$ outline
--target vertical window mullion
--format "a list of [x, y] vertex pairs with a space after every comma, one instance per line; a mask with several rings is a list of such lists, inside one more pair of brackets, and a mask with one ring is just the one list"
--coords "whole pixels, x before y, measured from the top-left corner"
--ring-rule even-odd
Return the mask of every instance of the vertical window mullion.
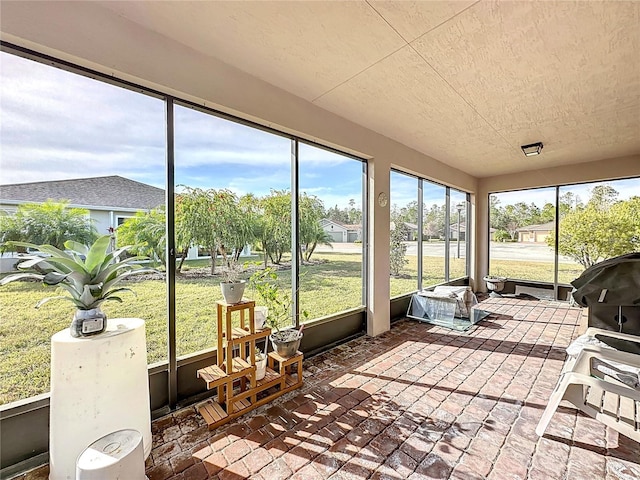
[[362, 288], [362, 304], [366, 307], [370, 309], [368, 292], [369, 270], [369, 242], [368, 227], [369, 219], [368, 196], [368, 162], [362, 162], [362, 196], [361, 200], [362, 210], [362, 262], [361, 268]]
[[417, 279], [417, 285], [418, 291], [422, 290], [423, 286], [423, 244], [422, 240], [423, 234], [423, 178], [418, 178], [418, 201], [417, 236], [417, 268], [418, 272]]
[[560, 187], [556, 185], [555, 190], [555, 208], [554, 223], [555, 227], [554, 250], [554, 297], [557, 301], [559, 298], [559, 233], [560, 211]]
[[291, 140], [291, 200], [292, 204], [291, 213], [291, 219], [292, 223], [291, 230], [291, 272], [292, 304], [292, 312], [295, 328], [299, 326], [299, 265], [299, 218], [300, 214], [299, 207], [299, 163], [298, 159], [299, 149], [298, 139]]
[[177, 359], [176, 336], [176, 287], [175, 282], [176, 276], [175, 267], [175, 198], [174, 194], [175, 172], [174, 114], [174, 102], [172, 97], [166, 97], [166, 154], [167, 158], [166, 167], [166, 240], [167, 316], [168, 364], [168, 394], [169, 406], [172, 410], [177, 404]]
[[446, 187], [445, 206], [445, 271], [445, 282], [448, 282], [450, 279], [450, 272], [449, 274], [450, 266], [450, 207], [450, 187]]
[[465, 225], [465, 276], [469, 278], [470, 272], [471, 245], [470, 237], [471, 227], [471, 197], [468, 192], [466, 195], [466, 202]]

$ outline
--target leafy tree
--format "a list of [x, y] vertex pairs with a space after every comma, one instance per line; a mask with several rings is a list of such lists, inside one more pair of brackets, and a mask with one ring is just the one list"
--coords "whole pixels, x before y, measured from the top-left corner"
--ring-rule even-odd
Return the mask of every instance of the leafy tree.
[[555, 206], [551, 203], [546, 203], [543, 207], [539, 214], [539, 218], [537, 220], [534, 224], [542, 224], [554, 221], [555, 217]]
[[510, 234], [507, 231], [503, 230], [496, 230], [493, 236], [494, 240], [499, 242], [501, 241], [503, 242], [507, 240], [510, 240], [511, 238]]
[[[612, 238], [615, 233], [610, 230], [608, 211], [599, 209], [593, 204], [589, 204], [586, 208], [582, 208], [565, 216], [560, 223], [560, 232], [558, 246], [559, 253], [570, 257], [587, 268], [601, 260], [610, 256]], [[555, 241], [555, 236], [553, 232], [546, 239], [548, 245], [553, 246]]]
[[423, 221], [423, 232], [429, 239], [434, 238], [443, 238], [445, 235], [445, 213], [446, 205], [441, 205], [433, 204], [430, 208], [425, 210]]
[[618, 192], [612, 187], [608, 185], [596, 185], [591, 191], [591, 197], [589, 203], [593, 204], [597, 208], [602, 210], [606, 210], [613, 206], [618, 196]]
[[356, 225], [361, 224], [362, 220], [362, 211], [360, 208], [356, 208], [356, 204], [354, 199], [349, 199], [348, 219], [348, 223], [352, 225]]
[[290, 192], [286, 190], [271, 190], [270, 194], [261, 200], [262, 218], [261, 236], [260, 240], [265, 256], [265, 266], [266, 268], [267, 255], [273, 264], [280, 264], [284, 253], [291, 251], [291, 199]]
[[248, 229], [247, 236], [249, 240], [247, 243], [255, 244], [256, 240], [262, 239], [263, 222], [262, 217], [263, 212], [261, 204], [261, 200], [252, 193], [248, 193], [240, 197], [238, 205], [241, 212], [244, 217]]
[[333, 207], [329, 208], [326, 212], [326, 217], [329, 219], [340, 223], [347, 224], [349, 223], [349, 216], [348, 211], [339, 208], [337, 204]]
[[502, 207], [499, 204], [499, 199], [494, 196], [490, 196], [490, 226], [498, 230], [503, 230], [508, 232], [512, 240], [516, 239], [517, 230], [522, 227], [529, 225], [544, 223], [549, 214], [548, 206], [544, 214], [541, 211], [534, 203], [528, 204], [524, 202], [519, 202], [515, 204]]
[[89, 216], [89, 211], [85, 209], [68, 207], [68, 201], [55, 202], [48, 201], [41, 204], [35, 203], [24, 204], [19, 206], [15, 215], [2, 217], [0, 232], [0, 243], [13, 241], [26, 242], [40, 245], [45, 244], [51, 245], [61, 250], [65, 248], [64, 243], [69, 240], [84, 244], [92, 244], [97, 237], [97, 232]]
[[252, 230], [250, 225], [239, 206], [238, 198], [229, 190], [217, 190], [213, 189], [205, 190], [198, 188], [185, 187], [185, 191], [181, 194], [180, 205], [181, 218], [180, 225], [180, 230], [185, 233], [184, 238], [191, 237], [191, 242], [206, 248], [211, 257], [211, 273], [215, 274], [215, 261], [219, 251], [227, 264], [237, 258], [238, 250], [251, 241], [252, 237]]
[[121, 225], [117, 229], [116, 235], [118, 248], [128, 245], [132, 246], [129, 250], [132, 254], [148, 257], [156, 260], [166, 266], [166, 216], [163, 208], [147, 212], [137, 212], [134, 217], [128, 219]]
[[416, 224], [418, 219], [418, 202], [414, 200], [410, 202], [406, 205], [402, 207], [398, 208], [397, 206], [393, 206], [396, 212], [396, 218], [399, 220], [407, 223]]
[[326, 210], [322, 216], [334, 221], [344, 224], [359, 225], [362, 221], [362, 210], [356, 207], [355, 199], [350, 199], [348, 208], [341, 209], [336, 205]]
[[184, 194], [177, 194], [175, 198], [175, 215], [174, 219], [175, 227], [175, 246], [180, 258], [179, 262], [176, 266], [176, 271], [179, 273], [187, 257], [189, 249], [193, 244], [193, 235], [190, 223], [192, 220], [187, 213], [191, 208], [190, 197]]
[[501, 208], [500, 205], [500, 198], [496, 195], [489, 195], [489, 209], [490, 219], [489, 217], [491, 227], [496, 229], [500, 229], [499, 221]]
[[404, 243], [409, 233], [409, 230], [399, 214], [395, 211], [395, 215], [392, 211], [391, 221], [390, 244], [390, 270], [392, 275], [399, 276], [403, 268], [409, 263], [406, 257], [407, 245]]
[[[592, 190], [590, 199], [585, 206], [576, 201], [577, 207], [567, 211], [560, 221], [559, 253], [570, 257], [587, 268], [604, 259], [630, 252], [640, 250], [640, 197], [634, 197], [625, 201], [616, 201], [618, 194], [614, 189], [605, 185], [596, 187]], [[553, 233], [547, 237], [547, 244], [553, 246], [556, 238]], [[576, 200], [569, 197], [564, 200]]]
[[636, 251], [640, 251], [640, 197], [635, 196], [626, 201], [618, 202], [612, 206], [609, 212], [611, 221], [611, 232], [614, 232], [611, 247], [610, 256], [615, 256]]
[[562, 194], [559, 199], [560, 218], [564, 217], [567, 214], [575, 210], [575, 209], [584, 207], [581, 201], [580, 197], [569, 191]]
[[324, 207], [321, 200], [315, 196], [311, 196], [304, 193], [299, 197], [299, 208], [300, 212], [299, 219], [299, 239], [300, 243], [299, 252], [300, 262], [309, 261], [318, 244], [322, 244], [331, 246], [331, 237], [321, 226], [320, 222], [324, 215]]

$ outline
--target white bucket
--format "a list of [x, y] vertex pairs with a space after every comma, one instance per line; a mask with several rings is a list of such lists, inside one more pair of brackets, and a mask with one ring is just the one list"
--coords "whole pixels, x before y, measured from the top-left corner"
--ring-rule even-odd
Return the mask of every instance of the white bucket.
[[142, 435], [136, 430], [126, 429], [114, 432], [103, 437], [93, 443], [81, 453], [76, 464], [76, 480], [103, 480], [108, 479], [145, 480], [145, 465]]
[[268, 307], [264, 306], [257, 306], [254, 310], [254, 326], [257, 331], [264, 328], [265, 324], [268, 314]]

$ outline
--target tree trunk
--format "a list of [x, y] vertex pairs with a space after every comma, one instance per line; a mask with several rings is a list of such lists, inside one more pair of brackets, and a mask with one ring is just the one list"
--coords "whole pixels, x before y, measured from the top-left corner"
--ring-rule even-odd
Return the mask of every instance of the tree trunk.
[[307, 249], [306, 256], [307, 256], [306, 260], [309, 261], [310, 261], [310, 259], [317, 246], [317, 242], [313, 242], [312, 246], [311, 247]]
[[180, 261], [176, 269], [177, 273], [181, 273], [180, 272], [188, 253], [188, 247], [181, 252], [181, 256]]
[[210, 248], [209, 251], [211, 258], [211, 272], [210, 270], [211, 275], [214, 275], [215, 273], [215, 266], [216, 262], [217, 250], [216, 248]]

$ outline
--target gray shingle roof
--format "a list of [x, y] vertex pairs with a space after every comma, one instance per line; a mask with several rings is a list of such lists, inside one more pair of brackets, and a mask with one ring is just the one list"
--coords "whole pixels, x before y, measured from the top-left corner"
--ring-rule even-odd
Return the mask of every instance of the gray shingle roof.
[[67, 199], [72, 205], [140, 209], [151, 209], [165, 204], [165, 193], [163, 189], [118, 176], [99, 177], [28, 183], [0, 185], [0, 203], [12, 201], [41, 203], [50, 200], [58, 201]]

